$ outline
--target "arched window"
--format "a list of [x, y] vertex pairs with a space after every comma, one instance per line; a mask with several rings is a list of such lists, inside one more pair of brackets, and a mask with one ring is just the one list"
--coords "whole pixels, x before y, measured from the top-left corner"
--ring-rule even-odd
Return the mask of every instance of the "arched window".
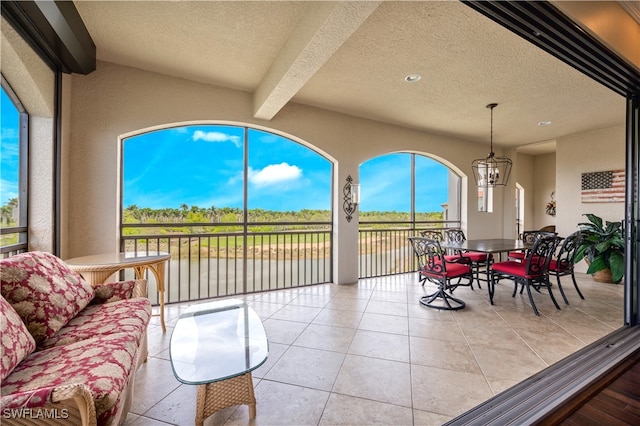
[[203, 124], [162, 129], [127, 137], [122, 140], [122, 193], [121, 232], [123, 249], [127, 251], [161, 250], [173, 253], [168, 275], [168, 303], [321, 283], [331, 281], [331, 244], [332, 226], [331, 199], [332, 163], [310, 148], [287, 137], [266, 131], [242, 126]]
[[359, 231], [360, 277], [369, 277], [408, 272], [412, 270], [413, 255], [408, 245], [408, 237], [428, 228], [460, 227], [460, 177], [441, 163], [427, 156], [411, 153], [391, 153], [368, 160], [360, 165], [359, 178], [361, 189], [361, 198], [359, 206]]

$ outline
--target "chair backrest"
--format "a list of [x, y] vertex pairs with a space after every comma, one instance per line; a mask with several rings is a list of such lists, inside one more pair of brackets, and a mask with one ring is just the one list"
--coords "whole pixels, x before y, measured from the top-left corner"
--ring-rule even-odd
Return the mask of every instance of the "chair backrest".
[[530, 276], [538, 276], [547, 273], [549, 264], [555, 252], [555, 250], [561, 238], [554, 236], [541, 236], [535, 240], [533, 247], [529, 251], [526, 258], [526, 274]]
[[521, 236], [522, 242], [529, 244], [534, 244], [536, 240], [542, 237], [553, 236], [558, 235], [554, 232], [546, 231], [532, 230], [534, 231], [523, 231]]
[[555, 258], [556, 262], [556, 271], [570, 271], [573, 267], [575, 254], [582, 240], [582, 235], [580, 231], [576, 231], [564, 239]]
[[521, 240], [526, 243], [531, 244], [535, 243], [535, 235], [537, 231], [523, 231], [521, 235]]
[[429, 230], [424, 230], [420, 231], [420, 235], [423, 237], [434, 240], [441, 241], [442, 241], [442, 230], [438, 229], [427, 229]]
[[445, 231], [445, 240], [450, 243], [462, 243], [466, 241], [466, 237], [464, 233], [461, 229], [448, 229], [446, 230]]
[[438, 239], [431, 239], [424, 237], [409, 237], [412, 246], [418, 262], [419, 272], [429, 275], [440, 276], [446, 275], [446, 262], [443, 261], [443, 252]]

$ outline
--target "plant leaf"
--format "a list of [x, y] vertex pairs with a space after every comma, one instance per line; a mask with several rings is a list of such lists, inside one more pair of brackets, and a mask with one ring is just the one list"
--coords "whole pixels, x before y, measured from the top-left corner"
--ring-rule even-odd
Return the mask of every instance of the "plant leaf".
[[625, 270], [625, 266], [624, 257], [621, 253], [617, 252], [612, 252], [609, 260], [610, 264], [610, 268], [612, 273], [612, 278], [615, 283], [619, 283], [622, 279], [624, 275]]
[[598, 229], [603, 229], [603, 223], [601, 218], [593, 214], [589, 213], [585, 214], [585, 215], [591, 223], [595, 225]]
[[592, 274], [607, 268], [608, 267], [603, 258], [599, 256], [596, 256], [590, 264], [588, 269], [586, 273], [588, 274]]

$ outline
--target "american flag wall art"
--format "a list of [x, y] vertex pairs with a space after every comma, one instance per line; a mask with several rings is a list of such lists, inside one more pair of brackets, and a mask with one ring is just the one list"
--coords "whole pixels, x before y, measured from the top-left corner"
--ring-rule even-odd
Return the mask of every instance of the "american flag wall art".
[[587, 173], [583, 173], [581, 179], [581, 201], [584, 203], [600, 203], [625, 202], [625, 170], [615, 170], [613, 171], [608, 171]]

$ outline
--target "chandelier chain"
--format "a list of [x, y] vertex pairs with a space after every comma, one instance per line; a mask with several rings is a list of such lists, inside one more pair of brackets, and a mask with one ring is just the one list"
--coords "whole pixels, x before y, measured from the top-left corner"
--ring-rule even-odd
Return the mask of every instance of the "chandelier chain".
[[494, 154], [493, 149], [493, 112], [494, 108], [499, 104], [496, 103], [492, 103], [485, 106], [490, 109], [490, 154]]
[[490, 152], [493, 153], [493, 109], [492, 107], [490, 112], [491, 116], [490, 133]]

